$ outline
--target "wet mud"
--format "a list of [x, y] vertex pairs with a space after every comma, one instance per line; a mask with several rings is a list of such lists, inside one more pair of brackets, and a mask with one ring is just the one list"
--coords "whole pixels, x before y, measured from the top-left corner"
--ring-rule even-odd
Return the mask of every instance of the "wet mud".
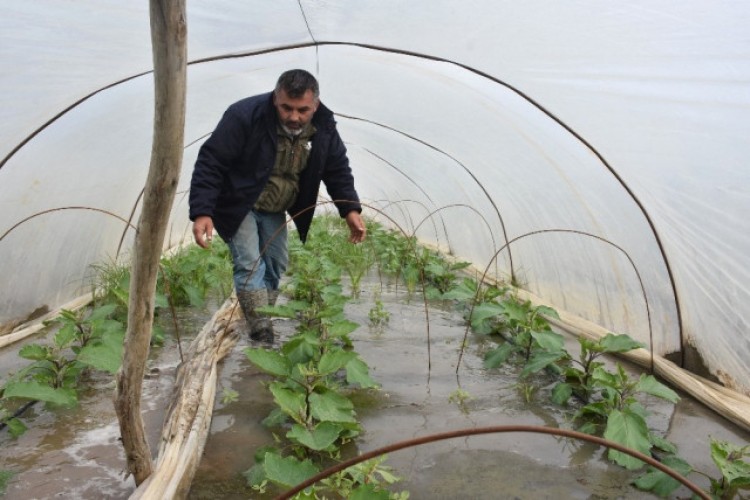
[[[347, 305], [347, 316], [362, 326], [351, 335], [357, 351], [371, 368], [371, 376], [382, 386], [380, 391], [368, 391], [355, 396], [364, 433], [348, 453], [365, 452], [408, 439], [451, 430], [498, 425], [537, 425], [569, 428], [568, 412], [549, 402], [549, 386], [535, 390], [519, 382], [516, 369], [508, 366], [489, 371], [482, 369], [483, 353], [495, 345], [492, 340], [469, 333], [460, 369], [455, 373], [465, 329], [461, 315], [446, 304], [431, 304], [427, 311], [419, 294], [409, 297], [403, 288], [382, 286], [376, 279], [363, 283], [360, 297]], [[637, 475], [606, 461], [606, 451], [591, 444], [541, 434], [505, 433], [439, 441], [391, 453], [386, 463], [403, 479], [392, 490], [409, 490], [412, 499], [650, 498], [627, 484]], [[81, 398], [81, 404], [74, 409], [49, 411], [39, 406], [24, 415], [30, 431], [15, 440], [4, 430], [0, 435], [0, 469], [14, 471], [3, 499], [60, 498], [97, 499], [126, 499], [134, 489], [133, 479], [125, 476], [125, 462], [112, 402], [114, 388], [111, 377], [101, 376]], [[274, 442], [272, 434], [260, 424], [273, 408], [272, 399], [262, 384], [269, 379], [252, 366], [242, 352], [251, 342], [244, 337], [222, 363], [211, 431], [189, 497], [194, 500], [272, 498], [274, 491], [261, 496], [246, 486], [242, 473], [253, 465], [255, 449]], [[654, 398], [642, 401], [651, 414], [647, 421], [652, 430], [676, 444], [682, 457], [698, 470], [712, 476], [718, 475], [708, 450], [711, 437], [739, 444], [750, 442], [750, 435], [685, 395], [676, 406]], [[153, 350], [143, 396], [144, 417], [152, 452], [156, 453], [164, 412], [179, 361], [179, 352], [173, 340]], [[368, 316], [377, 292], [391, 318], [383, 328], [370, 328]], [[184, 349], [188, 330], [197, 332], [211, 313], [191, 311], [182, 321]], [[294, 322], [277, 318], [273, 323], [282, 340], [294, 332]], [[235, 401], [222, 402], [223, 389], [231, 389], [239, 394]], [[707, 490], [708, 479], [693, 473], [689, 479]], [[11, 364], [6, 351], [0, 359], [0, 370]], [[673, 497], [690, 498], [689, 490], [682, 487]], [[569, 352], [577, 352], [577, 341], [570, 339]]]

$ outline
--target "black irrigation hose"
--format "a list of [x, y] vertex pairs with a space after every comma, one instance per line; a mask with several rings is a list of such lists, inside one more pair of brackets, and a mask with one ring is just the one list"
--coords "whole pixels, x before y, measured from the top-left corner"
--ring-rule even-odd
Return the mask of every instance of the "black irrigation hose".
[[315, 483], [349, 467], [387, 453], [428, 443], [460, 437], [487, 434], [515, 432], [525, 432], [556, 435], [586, 441], [619, 451], [641, 460], [665, 473], [688, 488], [700, 498], [707, 500], [711, 500], [710, 496], [702, 489], [677, 472], [651, 457], [617, 443], [595, 436], [571, 430], [529, 425], [505, 425], [464, 429], [433, 434], [417, 438], [402, 441], [367, 452], [331, 467], [310, 478], [276, 497], [276, 500], [285, 500], [302, 491]]
[[14, 412], [12, 416], [4, 421], [0, 422], [0, 430], [1, 430], [8, 426], [7, 422], [12, 419], [18, 417], [31, 407], [36, 404], [40, 400], [31, 400], [26, 403]]

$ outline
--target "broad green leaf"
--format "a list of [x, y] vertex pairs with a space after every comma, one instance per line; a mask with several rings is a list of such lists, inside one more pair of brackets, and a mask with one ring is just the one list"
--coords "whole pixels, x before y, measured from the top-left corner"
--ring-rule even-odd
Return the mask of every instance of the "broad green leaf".
[[589, 352], [602, 352], [603, 349], [599, 343], [596, 343], [591, 340], [584, 337], [578, 337], [578, 341], [580, 345], [581, 349], [581, 358], [585, 358]]
[[289, 420], [289, 418], [280, 407], [275, 407], [269, 414], [269, 415], [261, 421], [262, 425], [268, 428], [279, 427], [286, 424]]
[[513, 351], [513, 345], [507, 342], [486, 353], [484, 359], [484, 368], [489, 369], [497, 367], [504, 363]]
[[627, 406], [630, 411], [638, 415], [646, 420], [651, 413], [639, 402], [633, 398], [632, 398], [627, 401]]
[[559, 315], [557, 311], [553, 308], [546, 306], [541, 305], [543, 306], [538, 306], [536, 309], [537, 312], [544, 315], [545, 316], [554, 318], [559, 319]]
[[89, 344], [80, 350], [76, 359], [82, 363], [100, 370], [116, 374], [121, 365], [123, 350], [123, 336], [118, 334], [110, 334], [103, 337], [101, 342], [94, 344]]
[[[493, 333], [496, 331], [496, 327], [497, 321], [493, 319], [477, 320], [472, 319], [470, 323], [470, 327], [473, 332], [479, 335], [488, 335]], [[468, 322], [468, 313], [464, 317]]]
[[291, 369], [290, 361], [276, 351], [268, 350], [260, 348], [248, 348], [244, 351], [249, 360], [262, 370], [273, 375], [282, 377], [289, 376]]
[[125, 328], [122, 322], [116, 320], [110, 319], [105, 319], [98, 322], [97, 321], [96, 330], [100, 337], [110, 332], [114, 332], [121, 333], [124, 339]]
[[584, 406], [579, 409], [579, 413], [583, 415], [588, 414], [592, 414], [600, 416], [607, 417], [608, 413], [608, 405], [604, 402], [598, 401], [596, 402], [590, 403]]
[[60, 317], [57, 319], [62, 319], [66, 323], [71, 323], [76, 324], [79, 320], [78, 316], [76, 312], [68, 309], [62, 309], [60, 313]]
[[259, 464], [262, 464], [265, 459], [266, 453], [279, 454], [279, 449], [272, 445], [265, 445], [255, 450], [253, 454], [254, 461]]
[[561, 406], [565, 406], [572, 395], [572, 385], [565, 383], [559, 383], [553, 388], [551, 397], [553, 402]]
[[54, 336], [54, 342], [57, 347], [61, 349], [67, 347], [74, 341], [76, 337], [77, 329], [74, 325], [68, 324], [58, 330], [58, 331]]
[[312, 393], [309, 398], [311, 412], [313, 417], [320, 421], [339, 422], [351, 422], [356, 423], [352, 402], [347, 398], [330, 390], [325, 390], [321, 393]]
[[92, 323], [101, 320], [105, 319], [109, 316], [116, 310], [117, 306], [116, 304], [108, 303], [94, 309], [91, 314], [86, 320], [87, 322]]
[[564, 337], [557, 333], [550, 331], [545, 331], [541, 332], [533, 331], [530, 333], [540, 347], [548, 351], [558, 352], [564, 350]]
[[390, 497], [390, 492], [387, 490], [377, 488], [376, 485], [367, 483], [359, 485], [351, 491], [351, 493], [348, 497], [349, 500], [388, 500]]
[[297, 422], [304, 422], [307, 413], [306, 409], [305, 394], [297, 392], [285, 387], [279, 383], [271, 383], [269, 388], [274, 397], [275, 402], [278, 404], [282, 411], [291, 417]]
[[307, 333], [293, 337], [284, 344], [281, 349], [281, 353], [287, 357], [291, 364], [305, 364], [315, 357], [319, 351], [320, 341], [316, 334]]
[[656, 435], [651, 435], [651, 440], [654, 447], [660, 450], [664, 451], [673, 455], [677, 455], [678, 449], [676, 445], [666, 439]]
[[326, 421], [320, 423], [311, 431], [299, 424], [293, 425], [291, 430], [285, 435], [289, 438], [295, 440], [306, 447], [316, 451], [321, 451], [326, 449], [336, 441], [342, 431], [342, 427], [334, 423]]
[[578, 428], [578, 431], [586, 434], [593, 435], [599, 435], [599, 428], [597, 424], [593, 422], [586, 422]]
[[546, 367], [554, 363], [563, 357], [566, 354], [562, 352], [541, 352], [534, 355], [525, 366], [520, 375], [522, 377], [524, 377], [542, 370]]
[[266, 479], [266, 475], [265, 470], [263, 463], [254, 464], [250, 469], [246, 470], [243, 474], [249, 486], [256, 486], [261, 484]]
[[593, 370], [592, 375], [592, 380], [600, 385], [613, 388], [618, 388], [618, 379], [616, 375], [610, 372], [603, 367], [599, 366]]
[[636, 341], [627, 335], [625, 334], [616, 335], [608, 332], [599, 342], [606, 352], [614, 353], [625, 352], [638, 348], [643, 347], [642, 343]]
[[348, 362], [346, 366], [346, 379], [349, 384], [358, 384], [363, 388], [378, 388], [379, 384], [372, 379], [369, 375], [369, 368], [366, 363], [357, 357]]
[[494, 302], [488, 302], [486, 303], [479, 304], [472, 310], [471, 320], [472, 324], [476, 322], [480, 322], [486, 319], [498, 316], [504, 313], [505, 309], [505, 306]]
[[526, 323], [527, 317], [529, 310], [530, 303], [521, 303], [514, 300], [509, 300], [504, 302], [504, 309], [503, 314], [510, 320], [522, 324]]
[[721, 472], [723, 477], [729, 481], [731, 487], [745, 486], [750, 485], [750, 463], [741, 460], [741, 457], [748, 454], [747, 448], [740, 448], [728, 442], [711, 439], [711, 455], [713, 460]]
[[475, 281], [467, 278], [464, 278], [460, 283], [454, 286], [443, 295], [443, 298], [447, 300], [473, 301], [477, 291], [477, 286]]
[[[649, 437], [649, 430], [643, 418], [638, 415], [627, 410], [613, 410], [608, 417], [607, 424], [603, 437], [646, 455], [650, 454], [651, 444]], [[641, 460], [613, 449], [610, 449], [608, 455], [609, 459], [628, 469], [637, 469], [645, 465]]]
[[76, 393], [73, 389], [65, 388], [60, 388], [56, 389], [47, 385], [41, 384], [35, 381], [29, 381], [27, 382], [10, 382], [5, 386], [4, 395], [5, 398], [21, 398], [42, 401], [62, 406], [73, 406], [77, 404], [77, 397]]
[[330, 326], [329, 331], [329, 335], [332, 337], [340, 337], [348, 334], [352, 332], [357, 329], [360, 325], [354, 322], [347, 320], [339, 320]]
[[185, 285], [184, 289], [186, 294], [187, 294], [190, 305], [194, 307], [201, 307], [204, 301], [204, 297], [203, 293], [201, 289], [195, 286], [191, 285]]
[[[681, 486], [680, 482], [660, 470], [650, 466], [646, 473], [637, 478], [633, 483], [636, 487], [644, 491], [649, 491], [659, 496], [664, 497], [668, 496]], [[661, 462], [683, 476], [687, 476], [692, 471], [692, 467], [684, 460], [675, 456], [668, 456]]]
[[[28, 429], [26, 425], [22, 421], [17, 418], [11, 418], [5, 422], [8, 428], [8, 432], [15, 438], [19, 437], [25, 433]], [[0, 495], [1, 497], [1, 490]]]
[[266, 453], [263, 463], [266, 478], [275, 483], [288, 488], [295, 486], [319, 472], [316, 466], [309, 460], [300, 461], [293, 457], [282, 457], [273, 453]]
[[357, 353], [352, 351], [345, 351], [341, 349], [328, 351], [323, 354], [318, 364], [318, 370], [319, 374], [324, 375], [334, 373], [343, 368], [348, 362], [357, 357]]
[[636, 386], [636, 390], [642, 392], [655, 396], [673, 403], [677, 403], [680, 399], [677, 393], [657, 380], [654, 376], [642, 374]]
[[49, 354], [49, 350], [47, 347], [36, 344], [30, 344], [22, 347], [19, 351], [18, 355], [22, 358], [37, 361], [44, 360], [48, 358]]

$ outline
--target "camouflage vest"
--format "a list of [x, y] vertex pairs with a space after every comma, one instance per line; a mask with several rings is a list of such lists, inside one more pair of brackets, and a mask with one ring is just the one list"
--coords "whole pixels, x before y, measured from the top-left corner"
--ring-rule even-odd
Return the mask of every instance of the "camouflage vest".
[[278, 142], [275, 162], [269, 180], [254, 206], [257, 211], [276, 213], [283, 212], [292, 206], [297, 197], [299, 190], [299, 176], [306, 166], [311, 146], [311, 138], [317, 129], [309, 123], [299, 135], [293, 137], [287, 134], [280, 125], [277, 125]]

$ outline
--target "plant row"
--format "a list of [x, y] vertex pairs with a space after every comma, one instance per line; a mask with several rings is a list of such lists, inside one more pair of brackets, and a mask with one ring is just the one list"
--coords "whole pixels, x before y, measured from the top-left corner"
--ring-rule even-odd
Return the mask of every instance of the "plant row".
[[[94, 299], [90, 305], [76, 311], [64, 310], [55, 318], [45, 323], [44, 337], [51, 336], [51, 342], [43, 340], [26, 344], [19, 351], [17, 355], [30, 362], [16, 372], [5, 375], [0, 385], [0, 426], [5, 427], [12, 436], [18, 437], [28, 429], [22, 418], [25, 410], [34, 403], [41, 402], [49, 408], [76, 406], [80, 392], [89, 386], [96, 376], [113, 376], [121, 366], [123, 343], [127, 319], [130, 273], [128, 268], [115, 264], [107, 266], [96, 266], [92, 285]], [[230, 293], [227, 283], [231, 283], [231, 267], [226, 246], [216, 245], [209, 254], [193, 246], [184, 248], [170, 256], [162, 258], [155, 300], [155, 314], [170, 316], [175, 307], [201, 306], [208, 297], [214, 295], [225, 297]], [[155, 321], [152, 336], [152, 345], [160, 345], [164, 339], [164, 327]]]
[[[519, 300], [510, 287], [489, 285], [464, 274], [469, 263], [450, 262], [437, 252], [418, 245], [414, 239], [370, 222], [370, 236], [365, 244], [356, 246], [345, 243], [346, 227], [335, 218], [320, 218], [308, 248], [292, 248], [293, 264], [288, 291], [293, 300], [285, 308], [274, 308], [272, 314], [303, 319], [299, 334], [277, 353], [250, 349], [247, 357], [270, 374], [268, 356], [286, 360], [271, 387], [281, 420], [269, 419], [271, 425], [286, 425], [291, 455], [308, 459], [302, 449], [315, 440], [318, 431], [330, 437], [336, 435], [338, 445], [327, 449], [329, 456], [337, 456], [340, 445], [353, 437], [337, 422], [320, 419], [321, 413], [314, 409], [320, 394], [333, 390], [340, 396], [347, 387], [358, 384], [350, 375], [343, 352], [349, 352], [354, 363], [364, 363], [352, 352], [348, 334], [353, 325], [343, 326], [341, 285], [338, 276], [348, 275], [352, 298], [358, 296], [361, 280], [375, 265], [378, 273], [401, 279], [410, 296], [419, 291], [428, 299], [451, 300], [462, 311], [474, 334], [498, 340], [497, 345], [485, 354], [484, 365], [488, 371], [508, 362], [518, 367], [518, 376], [528, 398], [542, 386], [549, 387], [550, 401], [569, 411], [565, 419], [579, 431], [599, 436], [658, 459], [684, 476], [694, 473], [701, 474], [680, 457], [676, 446], [649, 429], [647, 421], [649, 412], [642, 402], [650, 395], [676, 404], [680, 396], [649, 374], [631, 375], [619, 362], [611, 362], [612, 357], [644, 346], [627, 335], [610, 333], [597, 340], [578, 338], [578, 352], [568, 353], [563, 336], [551, 328], [548, 318], [560, 318], [554, 309]], [[750, 485], [750, 446], [739, 447], [727, 442], [711, 439], [711, 456], [720, 473], [718, 478], [711, 477], [711, 494], [717, 498], [734, 498]], [[633, 483], [637, 488], [663, 496], [669, 496], [680, 486], [680, 482], [649, 466]], [[608, 450], [607, 457], [613, 462], [630, 470], [644, 469], [643, 462], [616, 450]], [[370, 312], [371, 322], [387, 315], [376, 295], [376, 302]], [[252, 474], [257, 486], [263, 461], [262, 456]], [[301, 406], [287, 406], [285, 397], [292, 393]], [[462, 404], [469, 395], [454, 397]], [[310, 325], [315, 325], [317, 333], [311, 333]], [[319, 468], [310, 466], [308, 473]], [[371, 387], [367, 381], [362, 387]]]

